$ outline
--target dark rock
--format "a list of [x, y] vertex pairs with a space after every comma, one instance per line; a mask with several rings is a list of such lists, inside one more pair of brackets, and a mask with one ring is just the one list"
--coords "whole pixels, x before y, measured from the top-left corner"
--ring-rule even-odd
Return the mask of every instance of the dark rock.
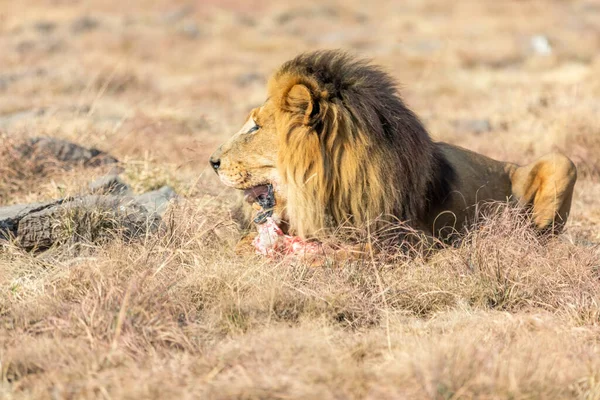
[[98, 179], [91, 183], [89, 186], [91, 193], [98, 194], [105, 194], [124, 195], [129, 194], [131, 190], [130, 186], [121, 180], [117, 174], [109, 174]]
[[30, 158], [41, 164], [48, 163], [59, 163], [66, 168], [76, 165], [82, 165], [88, 167], [95, 167], [103, 165], [118, 163], [117, 159], [102, 151], [94, 148], [89, 149], [68, 141], [54, 138], [44, 137], [39, 138], [32, 138], [26, 143], [16, 148], [22, 157]]
[[157, 231], [160, 221], [160, 217], [156, 215], [150, 215], [144, 207], [138, 204], [132, 198], [113, 196], [98, 196], [92, 195], [72, 199], [48, 206], [36, 211], [28, 213], [21, 218], [18, 223], [16, 239], [18, 244], [25, 249], [46, 249], [56, 244], [83, 242], [97, 243], [110, 238], [117, 234], [126, 239], [133, 239]]
[[0, 208], [0, 238], [5, 239], [17, 236], [18, 226], [19, 221], [27, 215], [61, 203], [63, 200], [49, 202], [14, 205]]
[[148, 204], [140, 204], [136, 198], [128, 196], [100, 195], [91, 195], [42, 203], [9, 206], [0, 208], [0, 238], [7, 239], [13, 238], [18, 245], [29, 250], [33, 249], [42, 250], [57, 244], [83, 242], [95, 243], [118, 235], [129, 240], [157, 231], [161, 221], [160, 211], [166, 210], [166, 191], [155, 191], [161, 193], [149, 194], [143, 200]]
[[134, 198], [137, 204], [142, 206], [152, 215], [157, 215], [162, 216], [165, 212], [171, 200], [176, 198], [178, 196], [172, 187], [164, 186], [157, 190], [145, 193]]
[[[177, 197], [176, 192], [168, 186], [136, 196], [131, 195], [131, 188], [119, 178], [117, 169], [113, 168], [112, 172], [90, 184], [90, 189], [93, 194], [38, 203], [14, 205], [0, 208], [0, 239], [11, 240], [16, 244], [28, 250], [44, 250], [59, 244], [73, 244], [81, 242], [96, 243], [117, 236], [129, 240], [157, 231], [170, 202]], [[59, 153], [58, 157], [71, 160], [73, 153]]]

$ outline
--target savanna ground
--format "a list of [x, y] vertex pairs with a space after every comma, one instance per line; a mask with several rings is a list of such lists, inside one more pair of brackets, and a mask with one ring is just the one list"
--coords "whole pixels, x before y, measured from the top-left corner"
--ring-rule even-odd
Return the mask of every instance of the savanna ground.
[[[106, 150], [123, 161], [125, 179], [139, 192], [170, 183], [184, 197], [168, 217], [165, 232], [132, 244], [115, 240], [81, 250], [58, 248], [42, 254], [29, 254], [8, 243], [0, 249], [0, 398], [283, 398], [436, 398], [600, 398], [600, 60], [600, 2], [588, 1], [325, 1], [157, 0], [0, 0], [0, 130], [5, 147], [30, 136], [49, 135]], [[228, 215], [234, 193], [221, 186], [207, 164], [208, 155], [242, 124], [247, 112], [265, 98], [265, 81], [274, 68], [302, 50], [343, 48], [374, 59], [402, 83], [403, 98], [423, 119], [435, 139], [448, 141], [499, 159], [525, 163], [555, 148], [574, 158], [580, 170], [571, 215], [565, 234], [543, 243], [508, 211], [471, 232], [459, 246], [442, 250], [430, 258], [399, 256], [385, 262], [376, 258], [346, 266], [312, 268], [300, 262], [275, 262], [234, 255], [233, 246], [240, 235]], [[27, 162], [0, 161], [0, 205], [49, 199], [84, 191], [88, 182], [103, 172], [97, 170], [35, 171]]]

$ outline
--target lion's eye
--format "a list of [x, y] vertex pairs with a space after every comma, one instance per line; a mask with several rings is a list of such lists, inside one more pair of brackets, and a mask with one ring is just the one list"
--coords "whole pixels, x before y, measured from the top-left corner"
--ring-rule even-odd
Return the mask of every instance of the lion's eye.
[[253, 133], [260, 129], [261, 128], [257, 125], [254, 125], [254, 126], [250, 128], [247, 132], [248, 133]]

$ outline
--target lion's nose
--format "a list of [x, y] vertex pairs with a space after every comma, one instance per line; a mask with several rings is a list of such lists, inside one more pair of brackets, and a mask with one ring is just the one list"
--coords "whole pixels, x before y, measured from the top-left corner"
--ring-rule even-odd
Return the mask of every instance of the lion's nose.
[[213, 169], [217, 172], [221, 164], [221, 160], [218, 158], [217, 158], [213, 156], [215, 155], [211, 156], [209, 162]]

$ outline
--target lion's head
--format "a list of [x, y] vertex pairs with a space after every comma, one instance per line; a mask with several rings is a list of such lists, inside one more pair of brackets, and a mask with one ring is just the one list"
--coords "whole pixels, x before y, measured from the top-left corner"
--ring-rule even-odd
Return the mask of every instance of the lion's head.
[[245, 191], [249, 203], [264, 193], [270, 183], [275, 189], [276, 215], [289, 224], [290, 231], [303, 237], [313, 236], [344, 223], [358, 226], [375, 219], [400, 219], [404, 221], [416, 221], [426, 209], [434, 179], [437, 159], [434, 144], [418, 119], [403, 103], [391, 78], [384, 72], [365, 61], [357, 60], [340, 51], [320, 51], [301, 55], [281, 66], [271, 79], [268, 86], [268, 98], [262, 106], [253, 110], [241, 130], [211, 155], [211, 164], [224, 184]]

